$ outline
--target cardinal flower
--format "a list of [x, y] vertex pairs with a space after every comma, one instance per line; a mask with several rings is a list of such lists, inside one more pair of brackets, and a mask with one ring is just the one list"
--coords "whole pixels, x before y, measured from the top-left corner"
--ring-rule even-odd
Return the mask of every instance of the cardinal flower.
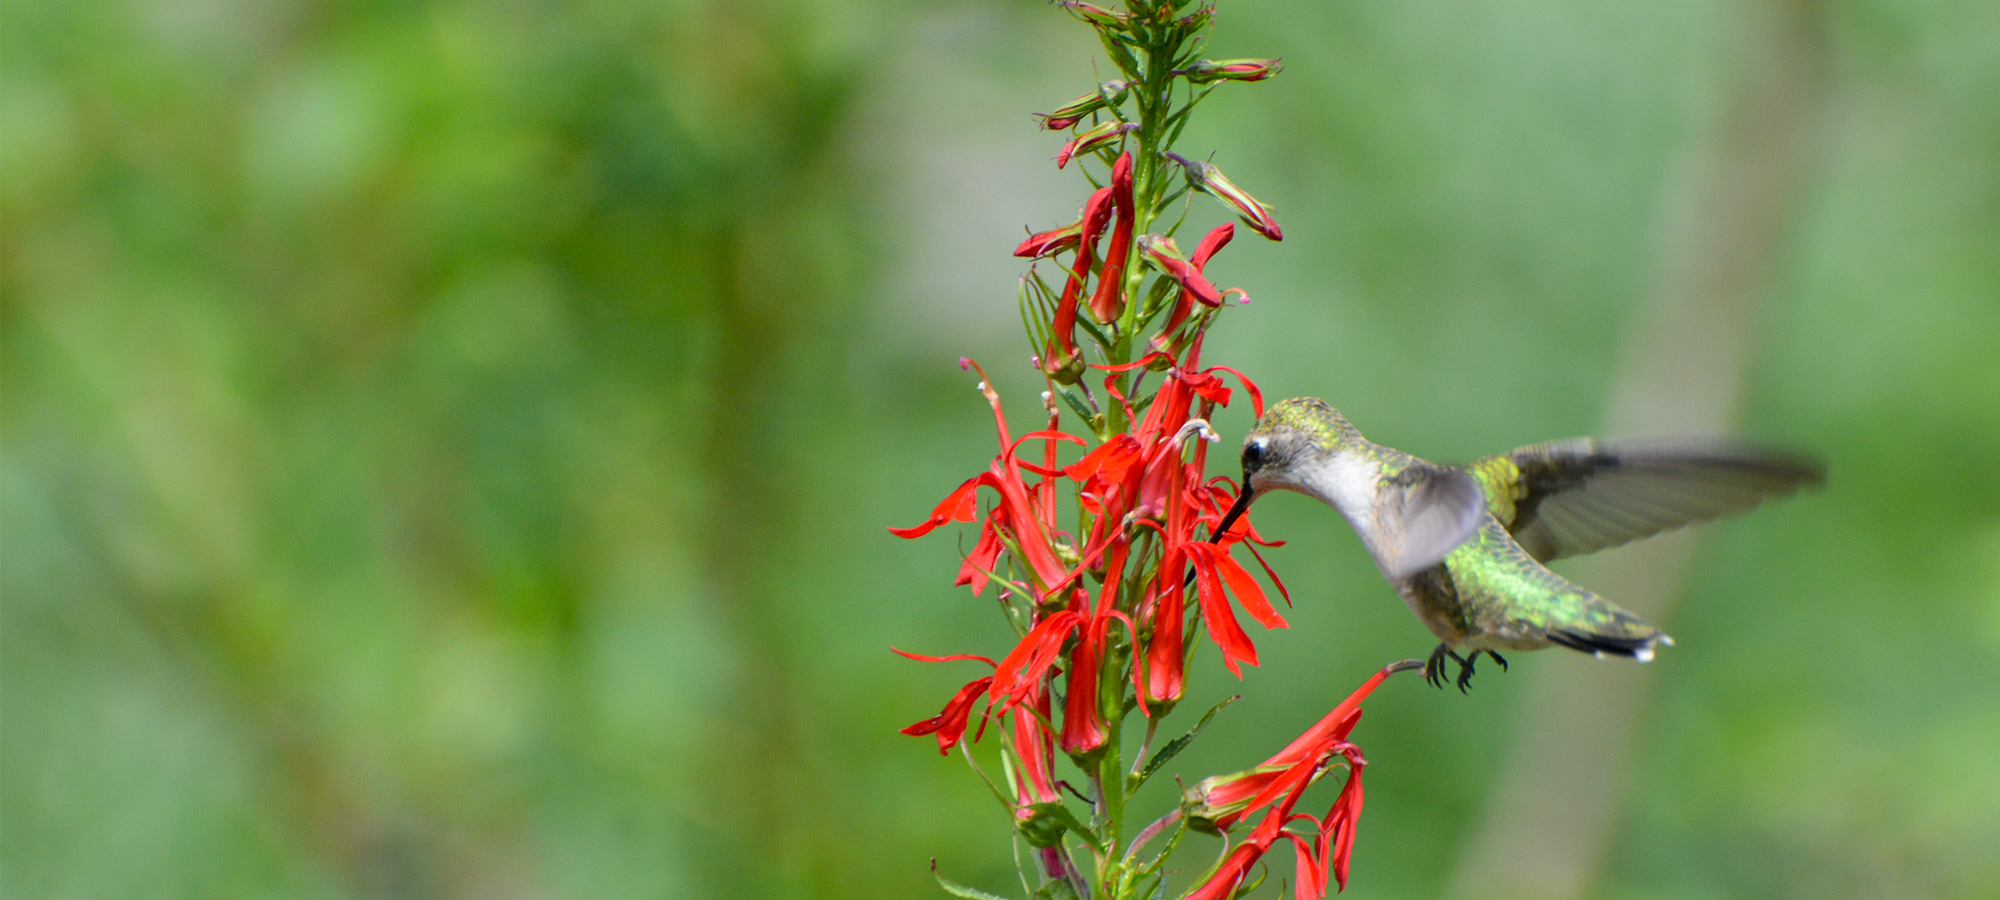
[[1091, 313], [1097, 321], [1108, 323], [1116, 319], [1123, 309], [1126, 264], [1133, 238], [1135, 208], [1134, 210], [1132, 159], [1129, 151], [1120, 155], [1112, 171], [1112, 198], [1115, 206], [1116, 220], [1099, 277], [1099, 283], [1090, 300]]

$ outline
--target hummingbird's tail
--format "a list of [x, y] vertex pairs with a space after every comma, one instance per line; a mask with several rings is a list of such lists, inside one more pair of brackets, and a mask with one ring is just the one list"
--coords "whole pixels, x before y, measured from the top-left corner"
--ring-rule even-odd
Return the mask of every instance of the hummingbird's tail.
[[1651, 662], [1657, 644], [1674, 645], [1672, 638], [1655, 627], [1638, 623], [1650, 632], [1639, 636], [1617, 633], [1589, 632], [1560, 629], [1548, 631], [1547, 636], [1553, 643], [1602, 658], [1607, 655], [1627, 657], [1642, 662]]

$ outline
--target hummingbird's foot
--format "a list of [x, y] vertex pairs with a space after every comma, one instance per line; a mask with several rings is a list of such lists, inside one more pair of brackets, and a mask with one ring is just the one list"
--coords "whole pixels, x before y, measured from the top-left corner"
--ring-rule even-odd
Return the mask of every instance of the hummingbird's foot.
[[[1501, 666], [1504, 672], [1509, 668], [1506, 660], [1496, 652], [1486, 648], [1486, 650], [1475, 650], [1467, 654], [1464, 658], [1459, 660], [1461, 667], [1456, 683], [1462, 694], [1468, 692], [1470, 681], [1474, 673], [1474, 663], [1480, 654], [1484, 653], [1489, 656]], [[1459, 659], [1454, 653], [1453, 658]]]
[[[1451, 650], [1447, 644], [1440, 643], [1430, 655], [1425, 665], [1425, 681], [1434, 687], [1443, 690], [1445, 678], [1445, 661], [1447, 657], [1459, 663], [1462, 667], [1469, 666], [1468, 661]], [[1459, 681], [1463, 685], [1464, 675]]]

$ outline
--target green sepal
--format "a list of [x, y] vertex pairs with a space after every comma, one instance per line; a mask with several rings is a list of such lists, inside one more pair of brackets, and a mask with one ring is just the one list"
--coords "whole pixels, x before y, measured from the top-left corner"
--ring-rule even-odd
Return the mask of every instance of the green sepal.
[[1017, 827], [1031, 846], [1042, 848], [1057, 846], [1065, 830], [1074, 833], [1094, 850], [1103, 852], [1103, 842], [1061, 801], [1047, 801], [1024, 806], [1031, 813], [1030, 817], [1017, 823]]
[[1032, 897], [1036, 900], [1081, 900], [1076, 893], [1074, 888], [1067, 879], [1058, 879], [1045, 882], [1042, 886], [1036, 889]]

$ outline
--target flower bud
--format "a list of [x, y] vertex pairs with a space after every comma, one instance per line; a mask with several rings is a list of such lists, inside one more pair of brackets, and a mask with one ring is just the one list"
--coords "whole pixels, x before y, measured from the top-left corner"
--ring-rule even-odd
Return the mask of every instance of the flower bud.
[[1120, 155], [1113, 168], [1111, 189], [1116, 219], [1103, 264], [1098, 273], [1099, 283], [1089, 301], [1090, 311], [1097, 321], [1109, 323], [1117, 319], [1124, 307], [1124, 281], [1133, 234], [1135, 209], [1131, 153], [1127, 152]]
[[1138, 126], [1132, 123], [1124, 123], [1113, 120], [1104, 122], [1078, 135], [1063, 147], [1056, 157], [1059, 170], [1077, 156], [1100, 148], [1110, 144], [1129, 132], [1137, 130]]
[[1059, 735], [1060, 748], [1074, 759], [1092, 760], [1100, 756], [1108, 741], [1108, 726], [1101, 707], [1099, 687], [1107, 621], [1099, 621], [1086, 628], [1070, 654], [1066, 676], [1065, 712]]
[[1225, 60], [1199, 60], [1176, 72], [1195, 84], [1204, 84], [1220, 80], [1229, 80], [1251, 82], [1264, 80], [1282, 71], [1281, 60], [1246, 58]]
[[1070, 128], [1085, 117], [1095, 112], [1121, 103], [1126, 96], [1129, 86], [1127, 82], [1113, 81], [1100, 85], [1098, 90], [1082, 96], [1047, 114], [1038, 114], [1043, 119], [1042, 127], [1047, 130], [1062, 130]]
[[1059, 4], [1081, 20], [1095, 26], [1123, 30], [1127, 25], [1125, 15], [1077, 0], [1065, 0]]
[[1031, 235], [1015, 248], [1014, 255], [1021, 258], [1037, 259], [1054, 255], [1060, 252], [1079, 247], [1085, 222], [1081, 219], [1063, 227]]
[[1177, 282], [1197, 300], [1210, 307], [1221, 306], [1221, 293], [1202, 274], [1200, 269], [1183, 256], [1171, 238], [1159, 235], [1150, 234], [1139, 237], [1138, 246], [1149, 262]]
[[1185, 687], [1185, 656], [1184, 593], [1178, 579], [1171, 579], [1172, 583], [1165, 587], [1151, 616], [1153, 628], [1146, 645], [1144, 686], [1145, 697], [1154, 717], [1162, 716], [1183, 698]]
[[1242, 218], [1247, 225], [1269, 239], [1276, 241], [1282, 239], [1282, 231], [1271, 214], [1268, 207], [1229, 180], [1219, 168], [1205, 161], [1187, 159], [1168, 152], [1168, 157], [1182, 165], [1190, 186], [1216, 198]]

